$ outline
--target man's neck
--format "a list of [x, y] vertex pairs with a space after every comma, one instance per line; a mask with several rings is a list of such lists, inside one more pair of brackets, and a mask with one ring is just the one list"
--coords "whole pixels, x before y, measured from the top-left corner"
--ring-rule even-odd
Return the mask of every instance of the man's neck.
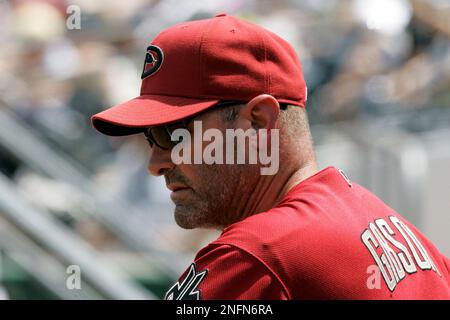
[[298, 170], [293, 173], [286, 182], [283, 187], [279, 194], [279, 196], [276, 201], [275, 205], [279, 203], [291, 189], [297, 185], [304, 180], [317, 173], [318, 171], [317, 163], [316, 162], [312, 162], [307, 164]]
[[247, 217], [259, 213], [267, 211], [275, 207], [285, 196], [291, 189], [304, 180], [318, 172], [317, 164], [314, 161], [306, 164], [299, 169], [295, 170], [295, 169], [291, 172], [287, 172], [283, 175], [269, 177], [272, 179], [262, 178], [259, 186], [258, 186], [244, 209], [246, 213], [244, 216]]

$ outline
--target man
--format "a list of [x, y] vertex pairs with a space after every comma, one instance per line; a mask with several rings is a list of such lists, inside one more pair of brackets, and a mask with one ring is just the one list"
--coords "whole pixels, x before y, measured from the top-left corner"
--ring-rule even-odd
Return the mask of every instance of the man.
[[[305, 109], [307, 91], [300, 64], [292, 47], [278, 36], [262, 28], [224, 14], [219, 14], [215, 18], [178, 24], [160, 33], [147, 49], [143, 70], [141, 96], [95, 115], [92, 120], [95, 128], [108, 135], [145, 134], [150, 144], [150, 174], [164, 176], [175, 206], [175, 221], [183, 228], [217, 228], [223, 231], [219, 238], [198, 252], [194, 262], [167, 292], [166, 299], [450, 299], [449, 262], [424, 235], [370, 192], [352, 182], [338, 169], [331, 167], [318, 171]], [[251, 151], [260, 151], [270, 148], [272, 158], [280, 163], [271, 174], [261, 174], [269, 162], [249, 162]], [[245, 145], [229, 145], [219, 135], [226, 136], [231, 128], [238, 132], [249, 132]], [[233, 152], [244, 154], [245, 163], [209, 161], [204, 156], [222, 160], [222, 152], [237, 160]], [[195, 136], [200, 123], [202, 130], [214, 130], [207, 138]], [[200, 162], [188, 161], [199, 155], [203, 156]]]

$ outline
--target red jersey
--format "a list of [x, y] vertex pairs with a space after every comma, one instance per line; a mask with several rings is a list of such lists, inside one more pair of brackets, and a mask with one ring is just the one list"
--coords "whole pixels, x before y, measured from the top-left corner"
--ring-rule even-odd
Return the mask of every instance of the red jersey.
[[349, 181], [341, 171], [333, 167], [329, 167], [302, 181], [290, 190], [277, 206], [265, 212], [253, 215], [224, 229], [219, 238], [198, 252], [194, 262], [166, 294], [166, 299], [406, 299], [450, 299], [450, 261], [419, 231], [391, 208], [366, 189]]

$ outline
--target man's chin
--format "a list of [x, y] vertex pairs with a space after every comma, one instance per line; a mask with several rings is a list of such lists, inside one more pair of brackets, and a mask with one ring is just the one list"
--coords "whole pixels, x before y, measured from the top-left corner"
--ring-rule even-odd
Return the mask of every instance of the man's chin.
[[184, 229], [206, 228], [207, 229], [214, 228], [218, 228], [212, 222], [207, 220], [207, 215], [197, 208], [194, 208], [190, 206], [182, 205], [176, 205], [174, 215], [175, 220], [178, 226]]
[[174, 213], [174, 217], [177, 224], [179, 226], [184, 229], [192, 229], [200, 227], [198, 222], [193, 215], [195, 215], [194, 211], [193, 209], [180, 204], [176, 204], [175, 212]]

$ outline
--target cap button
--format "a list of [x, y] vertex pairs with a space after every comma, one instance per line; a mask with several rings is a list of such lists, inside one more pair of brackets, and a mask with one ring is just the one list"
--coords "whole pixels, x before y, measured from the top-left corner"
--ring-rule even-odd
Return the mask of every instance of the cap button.
[[222, 17], [228, 15], [224, 12], [218, 14], [214, 17]]

